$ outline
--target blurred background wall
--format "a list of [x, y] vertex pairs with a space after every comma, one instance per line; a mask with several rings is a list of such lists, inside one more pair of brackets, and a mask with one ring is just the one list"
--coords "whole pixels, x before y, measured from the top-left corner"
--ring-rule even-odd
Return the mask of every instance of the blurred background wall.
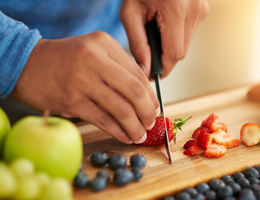
[[[192, 42], [188, 53], [184, 60], [178, 63], [172, 71], [170, 75], [161, 81], [162, 93], [165, 104], [223, 90], [251, 83], [260, 82], [260, 0], [208, 0], [211, 10], [206, 19], [200, 24]], [[154, 87], [154, 83], [151, 85]]]

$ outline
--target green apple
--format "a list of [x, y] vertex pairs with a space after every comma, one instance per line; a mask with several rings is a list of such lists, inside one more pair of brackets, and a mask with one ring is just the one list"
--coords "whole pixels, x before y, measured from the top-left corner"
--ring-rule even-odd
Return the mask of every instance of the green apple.
[[9, 163], [16, 158], [19, 157], [27, 158], [33, 162], [36, 170], [45, 172], [52, 177], [63, 177], [70, 181], [75, 177], [79, 170], [82, 162], [83, 150], [82, 138], [78, 129], [73, 123], [68, 120], [57, 117], [47, 117], [49, 118], [38, 116], [28, 116], [23, 118], [14, 124], [8, 135], [7, 133], [3, 154], [4, 160]]
[[6, 135], [7, 134], [11, 127], [9, 119], [6, 114], [3, 110], [3, 109], [0, 108], [0, 159], [2, 156], [2, 154], [4, 142]]

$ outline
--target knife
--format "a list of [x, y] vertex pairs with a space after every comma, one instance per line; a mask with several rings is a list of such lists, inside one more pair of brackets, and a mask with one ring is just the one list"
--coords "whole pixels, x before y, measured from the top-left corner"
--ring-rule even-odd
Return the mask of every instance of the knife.
[[149, 45], [151, 50], [151, 72], [150, 77], [155, 80], [155, 84], [156, 88], [157, 96], [160, 103], [161, 114], [159, 115], [163, 116], [165, 125], [165, 133], [166, 137], [165, 146], [167, 154], [171, 163], [173, 163], [170, 147], [169, 140], [164, 112], [164, 108], [160, 89], [160, 78], [162, 75], [162, 69], [161, 56], [162, 52], [161, 43], [161, 38], [160, 33], [157, 22], [158, 21], [154, 20], [153, 21], [146, 23], [145, 27]]

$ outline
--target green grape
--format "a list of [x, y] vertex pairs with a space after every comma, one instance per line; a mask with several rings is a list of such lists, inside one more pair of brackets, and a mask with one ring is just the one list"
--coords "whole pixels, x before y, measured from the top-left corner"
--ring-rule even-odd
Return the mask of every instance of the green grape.
[[24, 177], [26, 177], [30, 175], [33, 175], [35, 171], [34, 166], [34, 165], [30, 160], [23, 158], [19, 158], [14, 160], [10, 163], [10, 165], [9, 166], [12, 171], [15, 175], [15, 176], [19, 178]]
[[70, 183], [66, 179], [58, 177], [59, 178], [53, 178], [50, 182], [45, 188], [41, 196], [41, 200], [68, 200], [73, 199], [72, 196], [72, 187]]
[[7, 165], [6, 165], [2, 162], [0, 162], [0, 199], [6, 199], [12, 196], [16, 189], [17, 185], [17, 183], [15, 177], [11, 171], [8, 167]]
[[18, 185], [17, 189], [14, 194], [14, 199], [28, 200], [39, 199], [41, 192], [41, 186], [40, 182], [35, 178], [37, 177], [31, 176], [26, 176], [28, 177], [23, 177], [19, 179], [18, 180]]
[[36, 172], [35, 176], [36, 178], [40, 183], [42, 187], [45, 187], [48, 183], [49, 185], [49, 183], [51, 180], [50, 176], [46, 173], [44, 172]]

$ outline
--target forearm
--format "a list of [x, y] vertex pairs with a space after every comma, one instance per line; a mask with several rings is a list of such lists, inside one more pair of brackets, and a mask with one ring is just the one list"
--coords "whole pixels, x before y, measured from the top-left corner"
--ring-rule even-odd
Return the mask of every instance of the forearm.
[[0, 71], [0, 97], [3, 98], [7, 97], [12, 91], [19, 77], [19, 76], [23, 69], [34, 47], [41, 37], [37, 30], [31, 30], [26, 26], [22, 23], [12, 19], [4, 14], [0, 10]]

